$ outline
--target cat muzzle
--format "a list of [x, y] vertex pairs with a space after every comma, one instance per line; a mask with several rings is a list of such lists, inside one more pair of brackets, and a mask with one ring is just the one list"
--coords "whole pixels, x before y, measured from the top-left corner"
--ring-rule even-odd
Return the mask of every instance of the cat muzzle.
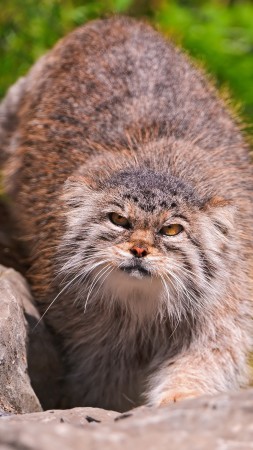
[[143, 267], [143, 265], [139, 263], [134, 263], [134, 264], [123, 266], [120, 267], [121, 270], [136, 278], [150, 277], [151, 276], [151, 272], [147, 268]]

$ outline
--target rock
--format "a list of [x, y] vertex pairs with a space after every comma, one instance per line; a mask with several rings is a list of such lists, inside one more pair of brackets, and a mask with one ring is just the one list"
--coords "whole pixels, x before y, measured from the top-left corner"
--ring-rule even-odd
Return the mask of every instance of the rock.
[[0, 410], [7, 412], [22, 412], [40, 411], [41, 407], [37, 397], [31, 387], [30, 380], [28, 374], [27, 352], [26, 348], [27, 338], [27, 325], [24, 315], [24, 306], [30, 304], [32, 309], [31, 299], [29, 291], [23, 277], [12, 269], [7, 269], [0, 265], [0, 366]]
[[[224, 394], [213, 397], [204, 397], [197, 399], [183, 401], [160, 409], [141, 407], [127, 413], [123, 414], [91, 408], [76, 408], [72, 410], [37, 413], [14, 416], [7, 416], [0, 418], [0, 448], [4, 450], [24, 450], [46, 450], [50, 449], [59, 450], [85, 449], [100, 450], [114, 450], [118, 449], [131, 450], [135, 449], [142, 450], [187, 450], [191, 449], [198, 450], [248, 450], [253, 448], [253, 388], [242, 392], [231, 394]], [[87, 416], [96, 420], [88, 421]]]
[[10, 415], [6, 416], [8, 423], [22, 423], [26, 422], [33, 423], [35, 422], [51, 424], [54, 423], [66, 423], [74, 425], [81, 426], [88, 425], [92, 423], [96, 424], [101, 423], [105, 424], [109, 423], [113, 423], [115, 418], [119, 417], [119, 413], [114, 411], [109, 411], [97, 408], [87, 407], [79, 407], [68, 410], [51, 410], [43, 412], [18, 415]]

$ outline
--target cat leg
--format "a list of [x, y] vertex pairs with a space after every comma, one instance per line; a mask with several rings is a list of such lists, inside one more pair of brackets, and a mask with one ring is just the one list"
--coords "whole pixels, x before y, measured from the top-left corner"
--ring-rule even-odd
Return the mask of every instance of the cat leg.
[[235, 319], [230, 330], [228, 326], [222, 328], [218, 328], [208, 335], [208, 333], [197, 339], [192, 343], [188, 349], [178, 354], [176, 358], [170, 359], [161, 365], [159, 369], [153, 373], [149, 380], [149, 389], [146, 395], [148, 405], [161, 406], [173, 402], [188, 398], [195, 397], [206, 394], [214, 394], [220, 392], [233, 391], [244, 385], [248, 382], [249, 376], [247, 362], [247, 353], [250, 343], [249, 335], [246, 335], [245, 329], [237, 327]]

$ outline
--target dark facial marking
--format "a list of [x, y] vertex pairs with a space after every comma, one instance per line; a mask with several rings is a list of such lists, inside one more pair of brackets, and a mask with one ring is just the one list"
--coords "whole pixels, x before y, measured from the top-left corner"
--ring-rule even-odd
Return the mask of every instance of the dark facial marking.
[[193, 267], [189, 261], [190, 260], [184, 260], [182, 264], [183, 264], [183, 266], [186, 270], [186, 271], [191, 273], [188, 275], [187, 273], [187, 277], [188, 276], [191, 274], [194, 276], [194, 271]]
[[79, 234], [80, 235], [75, 236], [74, 240], [78, 242], [81, 241], [85, 240], [84, 239], [84, 236]]
[[224, 236], [228, 235], [228, 231], [227, 227], [222, 224], [219, 222], [214, 222], [215, 227], [224, 235], [226, 235]]
[[123, 266], [121, 266], [120, 269], [125, 272], [130, 274], [136, 271], [137, 271], [142, 275], [147, 276], [151, 276], [151, 274], [149, 270], [144, 267], [143, 266], [141, 263], [137, 262], [131, 262], [133, 263]]
[[178, 247], [174, 245], [168, 244], [170, 245], [166, 245], [166, 249], [169, 251], [170, 251], [180, 254], [182, 257], [183, 261], [187, 261], [188, 259], [187, 253], [185, 251]]
[[187, 222], [188, 224], [189, 222], [188, 218], [184, 215], [180, 214], [174, 214], [174, 215], [170, 217], [170, 219], [175, 218], [180, 218]]
[[119, 208], [119, 209], [123, 209], [123, 206], [119, 203], [115, 201], [113, 201], [113, 206], [115, 206]]
[[112, 234], [108, 234], [108, 232], [105, 236], [104, 234], [100, 236], [99, 235], [99, 239], [102, 241], [106, 241], [105, 242], [111, 241], [114, 237], [114, 235]]
[[216, 272], [216, 268], [213, 265], [208, 259], [202, 249], [202, 247], [200, 243], [195, 239], [193, 239], [188, 233], [187, 235], [189, 239], [198, 251], [198, 252], [201, 262], [204, 274], [205, 274], [207, 280], [214, 278]]
[[171, 202], [171, 198], [177, 196], [191, 204], [201, 206], [202, 202], [194, 192], [190, 185], [184, 183], [179, 179], [167, 173], [157, 173], [145, 167], [139, 171], [134, 168], [123, 171], [120, 171], [104, 182], [105, 187], [120, 187], [123, 192], [123, 198], [131, 199], [133, 201], [144, 211], [153, 213], [158, 206], [168, 209], [171, 207], [174, 208], [177, 206], [175, 201]]

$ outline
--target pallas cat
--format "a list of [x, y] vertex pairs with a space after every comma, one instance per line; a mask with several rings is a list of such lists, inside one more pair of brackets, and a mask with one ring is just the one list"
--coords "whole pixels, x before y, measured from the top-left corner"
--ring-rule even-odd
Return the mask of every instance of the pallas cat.
[[148, 25], [131, 19], [117, 17], [90, 23], [77, 29], [62, 40], [46, 55], [10, 90], [1, 106], [2, 158], [4, 162], [4, 181], [20, 237], [27, 249], [30, 267], [27, 275], [36, 302], [45, 321], [58, 339], [64, 367], [63, 394], [66, 406], [95, 406], [122, 411], [141, 404], [159, 405], [189, 397], [237, 389], [248, 381], [247, 356], [251, 347], [250, 264], [252, 230], [252, 179], [247, 146], [237, 123], [203, 73], [179, 50]]

